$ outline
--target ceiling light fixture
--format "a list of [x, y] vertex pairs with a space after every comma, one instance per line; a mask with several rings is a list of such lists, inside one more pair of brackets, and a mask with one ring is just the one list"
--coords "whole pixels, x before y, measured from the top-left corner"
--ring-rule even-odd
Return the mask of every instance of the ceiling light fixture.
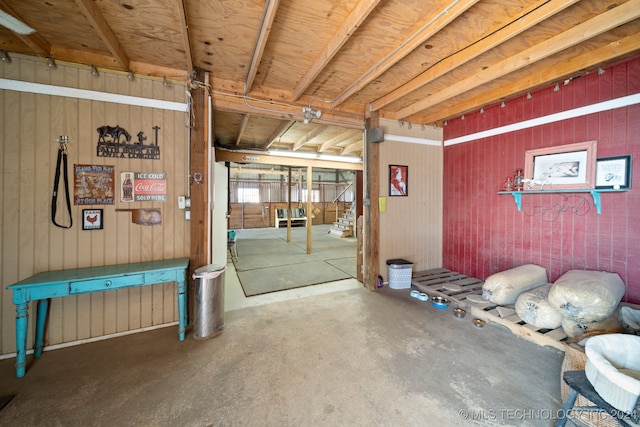
[[502, 100], [501, 107], [501, 108], [505, 108], [506, 106], [505, 102], [503, 101]]
[[91, 74], [95, 77], [99, 77], [99, 73], [97, 69], [94, 65], [91, 65]]
[[4, 62], [11, 63], [11, 59], [6, 51], [2, 50], [0, 50], [0, 60]]
[[135, 77], [133, 71], [131, 70], [129, 70], [127, 76], [129, 80], [134, 80]]
[[605, 74], [605, 70], [600, 67], [598, 67], [597, 71], [600, 76]]
[[527, 92], [527, 94], [526, 99], [529, 100], [533, 98], [530, 92]]
[[266, 154], [278, 156], [303, 159], [316, 160], [322, 160], [338, 162], [349, 163], [362, 163], [362, 159], [360, 157], [346, 156], [330, 155], [317, 153], [303, 152], [282, 151], [276, 150], [269, 150]]
[[47, 66], [51, 69], [56, 69], [57, 67], [55, 62], [53, 58], [54, 57], [48, 57], [47, 60]]
[[22, 22], [13, 16], [1, 10], [0, 11], [0, 25], [12, 31], [21, 35], [28, 35], [33, 33], [37, 31], [26, 24]]
[[553, 87], [553, 92], [558, 92], [560, 89], [559, 85], [557, 82], [554, 88]]
[[484, 112], [485, 112], [483, 107], [481, 107], [480, 112], [480, 114], [484, 114]]
[[319, 110], [313, 110], [310, 106], [308, 107], [303, 107], [302, 109], [304, 116], [304, 123], [307, 124], [311, 122], [314, 118], [320, 118], [321, 116], [321, 111]]
[[465, 120], [465, 116], [464, 113], [461, 117], [461, 120]]

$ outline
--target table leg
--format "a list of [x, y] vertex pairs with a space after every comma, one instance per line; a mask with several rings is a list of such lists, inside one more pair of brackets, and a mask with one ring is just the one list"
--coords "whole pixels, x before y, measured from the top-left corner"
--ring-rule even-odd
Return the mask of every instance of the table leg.
[[178, 302], [179, 330], [179, 337], [180, 341], [184, 341], [187, 322], [187, 315], [186, 292], [187, 287], [186, 285], [186, 281], [183, 277], [182, 279], [177, 281]]
[[26, 347], [28, 324], [28, 303], [16, 304], [16, 350], [17, 354], [15, 368], [16, 366], [16, 377], [20, 378], [24, 376], [26, 371]]
[[43, 351], [44, 335], [45, 326], [48, 307], [48, 299], [38, 300], [37, 308], [36, 325], [36, 335], [34, 349], [34, 357], [40, 357]]

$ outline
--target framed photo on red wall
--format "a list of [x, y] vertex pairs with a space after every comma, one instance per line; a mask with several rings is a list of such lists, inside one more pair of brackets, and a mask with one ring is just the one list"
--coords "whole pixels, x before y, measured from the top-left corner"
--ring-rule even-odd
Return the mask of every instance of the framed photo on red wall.
[[408, 196], [408, 166], [394, 165], [389, 165], [389, 196]]
[[601, 158], [597, 159], [596, 164], [596, 189], [631, 189], [631, 177], [632, 155], [624, 155], [620, 156]]
[[595, 185], [595, 175], [597, 140], [525, 151], [525, 178], [549, 190], [593, 189]]

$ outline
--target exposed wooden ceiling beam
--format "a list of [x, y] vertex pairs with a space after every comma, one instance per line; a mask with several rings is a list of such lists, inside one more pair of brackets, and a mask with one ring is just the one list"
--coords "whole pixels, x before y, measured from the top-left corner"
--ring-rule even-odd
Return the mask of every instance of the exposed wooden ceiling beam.
[[402, 119], [415, 114], [423, 110], [501, 77], [518, 70], [614, 28], [636, 19], [640, 16], [640, 0], [629, 0], [629, 1], [597, 16], [562, 33], [548, 39], [530, 48], [520, 52], [481, 71], [411, 105], [396, 112], [395, 119]]
[[340, 155], [344, 155], [352, 153], [360, 152], [362, 151], [363, 141], [359, 141], [348, 145], [341, 150]]
[[386, 95], [371, 103], [371, 111], [377, 111], [389, 104], [416, 90], [448, 72], [462, 65], [495, 47], [511, 39], [537, 24], [565, 9], [580, 0], [540, 0], [527, 8], [516, 17], [510, 18], [508, 22], [501, 23], [488, 32], [488, 36], [474, 44], [471, 48], [462, 50], [455, 54], [437, 63], [415, 78]]
[[447, 119], [477, 110], [482, 107], [496, 103], [511, 96], [517, 96], [535, 88], [539, 88], [588, 70], [613, 60], [636, 53], [640, 48], [640, 32], [580, 55], [558, 64], [553, 67], [548, 67], [541, 71], [534, 73], [527, 78], [506, 84], [459, 103], [433, 113], [420, 117], [420, 121], [424, 123], [430, 123]]
[[424, 23], [419, 30], [408, 39], [404, 41], [379, 63], [374, 67], [361, 76], [344, 91], [330, 104], [330, 108], [334, 108], [359, 91], [381, 75], [417, 48], [423, 43], [456, 19], [459, 15], [463, 13], [480, 0], [463, 0], [448, 6], [438, 12], [429, 20]]
[[185, 57], [187, 65], [187, 76], [192, 77], [194, 71], [193, 67], [193, 63], [192, 54], [190, 43], [190, 38], [188, 28], [188, 22], [185, 8], [184, 4], [184, 0], [176, 0], [176, 5], [181, 29], [183, 44], [185, 52]]
[[314, 138], [323, 132], [327, 127], [323, 125], [317, 125], [317, 126], [301, 138], [294, 143], [292, 150], [296, 151], [301, 148]]
[[236, 141], [236, 146], [239, 146], [247, 126], [249, 119], [249, 114], [244, 114], [241, 122]]
[[267, 0], [267, 2], [263, 18], [257, 38], [255, 47], [247, 74], [244, 91], [245, 94], [250, 92], [261, 61], [265, 46], [267, 42], [276, 14], [277, 9], [279, 4], [279, 0]]
[[[51, 52], [52, 48], [50, 44], [36, 32], [28, 35], [24, 35], [12, 33], [37, 54], [47, 57], [51, 56]], [[16, 13], [11, 8], [4, 0], [0, 0], [0, 7], [3, 11], [24, 23], [28, 25], [25, 20]]]
[[345, 140], [350, 139], [353, 135], [354, 130], [346, 130], [336, 136], [323, 143], [318, 150], [318, 152], [323, 152]]
[[269, 137], [267, 143], [264, 147], [264, 149], [270, 148], [276, 140], [282, 136], [288, 129], [297, 122], [291, 120], [287, 120], [282, 122]]
[[76, 3], [85, 17], [90, 23], [114, 58], [119, 66], [126, 71], [130, 71], [130, 62], [128, 56], [122, 47], [119, 41], [93, 0], [75, 0]]
[[296, 101], [327, 65], [335, 55], [348, 40], [349, 38], [376, 7], [381, 0], [368, 0], [364, 1], [360, 1], [324, 48], [313, 64], [293, 91], [291, 100]]

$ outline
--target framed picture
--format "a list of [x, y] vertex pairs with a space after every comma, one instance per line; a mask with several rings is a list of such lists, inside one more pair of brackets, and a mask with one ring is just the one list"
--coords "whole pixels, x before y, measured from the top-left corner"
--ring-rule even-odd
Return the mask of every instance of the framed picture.
[[82, 209], [82, 230], [96, 230], [103, 229], [103, 209]]
[[389, 196], [408, 196], [408, 166], [394, 165], [389, 165]]
[[631, 177], [632, 155], [625, 155], [623, 156], [610, 157], [597, 159], [596, 164], [596, 181], [595, 186], [599, 189], [631, 189]]
[[574, 189], [593, 189], [595, 185], [595, 168], [597, 140], [578, 143], [525, 151], [525, 179], [530, 180], [527, 189], [546, 189], [551, 190]]

